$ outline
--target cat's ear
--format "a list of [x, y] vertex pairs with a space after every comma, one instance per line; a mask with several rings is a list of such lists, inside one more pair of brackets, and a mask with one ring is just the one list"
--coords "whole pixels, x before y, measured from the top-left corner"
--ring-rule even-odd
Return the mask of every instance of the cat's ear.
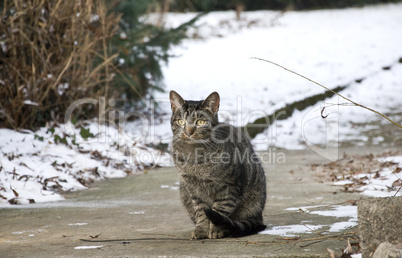
[[184, 106], [185, 102], [181, 96], [176, 92], [172, 90], [169, 95], [171, 104], [171, 108], [174, 113], [178, 108], [179, 108]]
[[202, 103], [203, 108], [204, 108], [208, 109], [214, 113], [217, 113], [219, 109], [220, 99], [219, 94], [216, 92], [214, 92], [210, 94]]

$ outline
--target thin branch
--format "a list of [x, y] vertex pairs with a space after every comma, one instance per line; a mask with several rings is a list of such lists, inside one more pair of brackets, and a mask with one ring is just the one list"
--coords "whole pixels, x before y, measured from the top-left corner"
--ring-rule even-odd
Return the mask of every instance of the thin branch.
[[383, 114], [373, 109], [360, 104], [348, 98], [347, 98], [340, 94], [317, 82], [309, 78], [289, 69], [285, 68], [285, 67], [278, 64], [269, 60], [264, 59], [256, 57], [251, 57], [251, 59], [255, 59], [261, 61], [267, 62], [274, 65], [279, 67], [287, 71], [305, 79], [329, 91], [350, 102], [356, 106], [366, 109], [377, 114], [381, 116], [400, 128], [402, 128], [402, 125], [399, 124], [389, 118]]
[[[278, 238], [276, 239], [283, 240], [287, 240], [279, 242], [271, 241], [252, 241], [233, 238], [219, 239], [210, 239], [194, 240], [187, 238], [166, 237], [139, 238], [134, 238], [112, 239], [79, 239], [80, 241], [89, 242], [120, 242], [151, 241], [182, 241], [189, 242], [206, 241], [209, 243], [231, 243], [229, 242], [243, 243], [247, 246], [248, 244], [261, 245], [278, 245], [290, 243], [294, 243], [312, 241], [334, 239], [344, 239], [352, 236], [349, 235], [354, 235], [359, 231], [350, 231], [352, 232], [347, 232], [335, 235], [331, 235], [319, 237], [308, 238], [304, 239], [296, 238], [292, 238], [286, 239]], [[160, 234], [164, 236], [164, 234]]]

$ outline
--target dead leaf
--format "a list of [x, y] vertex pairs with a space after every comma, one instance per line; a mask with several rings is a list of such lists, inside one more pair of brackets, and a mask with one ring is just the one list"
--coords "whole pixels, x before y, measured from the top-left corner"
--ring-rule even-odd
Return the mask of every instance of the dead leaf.
[[18, 191], [17, 193], [12, 187], [11, 189], [16, 197], [19, 197]]
[[102, 160], [106, 158], [106, 157], [102, 155], [99, 151], [95, 150], [96, 151], [92, 151], [91, 154], [91, 158], [97, 160]]
[[357, 205], [357, 201], [359, 200], [350, 200], [343, 202], [346, 204], [351, 204], [352, 206], [356, 206]]
[[348, 243], [346, 248], [343, 252], [346, 254], [352, 254], [353, 252], [353, 251], [352, 247], [350, 243], [350, 239], [348, 239], [347, 242]]
[[337, 258], [337, 257], [336, 253], [332, 250], [328, 248], [327, 249], [328, 253], [329, 253], [331, 258]]
[[100, 234], [93, 236], [89, 235], [89, 237], [91, 237], [93, 239], [97, 238], [102, 234]]
[[402, 179], [397, 179], [399, 180], [394, 181], [392, 185], [392, 187], [398, 187], [402, 186]]
[[401, 167], [397, 167], [393, 172], [394, 173], [398, 173], [402, 171], [402, 168]]

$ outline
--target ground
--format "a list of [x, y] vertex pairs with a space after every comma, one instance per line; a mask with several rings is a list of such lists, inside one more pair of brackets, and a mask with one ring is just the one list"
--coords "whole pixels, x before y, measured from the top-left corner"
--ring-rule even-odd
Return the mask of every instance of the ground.
[[[38, 257], [71, 256], [170, 256], [199, 255], [217, 256], [228, 255], [240, 256], [245, 255], [296, 257], [328, 257], [327, 247], [341, 255], [349, 239], [355, 251], [354, 244], [358, 243], [355, 201], [365, 197], [355, 192], [350, 193], [343, 191], [343, 186], [334, 186], [329, 182], [319, 182], [314, 179], [314, 172], [310, 164], [326, 164], [327, 160], [309, 150], [277, 151], [283, 155], [287, 161], [280, 163], [263, 163], [267, 176], [268, 197], [263, 216], [268, 228], [260, 234], [237, 239], [207, 240], [199, 241], [189, 240], [194, 226], [180, 203], [177, 184], [178, 176], [175, 168], [162, 168], [122, 178], [96, 182], [89, 190], [65, 193], [66, 200], [59, 202], [9, 207], [1, 210], [0, 257], [30, 256], [33, 254]], [[367, 154], [382, 152], [383, 148], [341, 149], [348, 155]], [[396, 151], [392, 148], [387, 150]]]

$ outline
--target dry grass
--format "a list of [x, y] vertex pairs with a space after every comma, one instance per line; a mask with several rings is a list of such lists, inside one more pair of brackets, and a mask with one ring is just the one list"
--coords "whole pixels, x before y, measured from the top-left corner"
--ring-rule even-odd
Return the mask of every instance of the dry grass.
[[0, 14], [0, 127], [17, 128], [34, 128], [41, 125], [50, 120], [61, 121], [68, 106], [75, 100], [86, 97], [95, 98], [102, 96], [108, 97], [108, 84], [113, 78], [112, 61], [116, 56], [108, 56], [108, 40], [117, 33], [120, 15], [108, 12], [108, 6], [111, 2], [87, 0], [74, 1], [54, 0], [4, 0], [4, 7]]

